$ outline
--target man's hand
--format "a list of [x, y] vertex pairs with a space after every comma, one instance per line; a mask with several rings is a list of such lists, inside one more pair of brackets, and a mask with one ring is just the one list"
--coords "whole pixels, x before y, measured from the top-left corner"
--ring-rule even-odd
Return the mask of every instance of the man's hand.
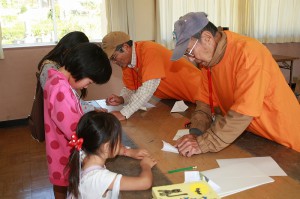
[[119, 112], [121, 111], [114, 111], [110, 112], [110, 113], [117, 117], [120, 121], [125, 120], [126, 120], [126, 117]]
[[200, 154], [201, 152], [199, 145], [197, 141], [197, 136], [189, 134], [182, 137], [176, 141], [175, 147], [177, 147], [179, 152], [182, 156], [189, 157], [190, 157], [195, 154]]
[[116, 106], [124, 103], [124, 100], [122, 96], [118, 96], [114, 94], [113, 94], [106, 99], [106, 103], [107, 105]]

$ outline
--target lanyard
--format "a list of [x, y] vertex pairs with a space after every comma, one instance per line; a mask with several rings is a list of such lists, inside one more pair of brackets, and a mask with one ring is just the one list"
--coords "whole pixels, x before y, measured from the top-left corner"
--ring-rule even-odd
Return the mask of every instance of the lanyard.
[[211, 69], [210, 66], [207, 70], [208, 83], [209, 89], [209, 100], [211, 111], [211, 115], [213, 116], [211, 116], [213, 121], [215, 121], [215, 113], [213, 105], [212, 90], [212, 82], [211, 73]]
[[[131, 68], [132, 80], [133, 78], [134, 84], [134, 88], [136, 92], [139, 87], [139, 85], [138, 78], [139, 78], [138, 75], [138, 71], [133, 68]], [[135, 73], [136, 75], [136, 81], [135, 78]]]

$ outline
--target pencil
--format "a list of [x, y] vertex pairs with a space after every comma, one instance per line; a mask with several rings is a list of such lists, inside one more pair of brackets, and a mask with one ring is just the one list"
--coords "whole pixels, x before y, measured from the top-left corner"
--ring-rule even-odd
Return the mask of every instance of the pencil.
[[192, 170], [197, 169], [197, 166], [191, 166], [189, 167], [181, 168], [173, 170], [169, 170], [168, 173], [172, 173], [184, 171]]

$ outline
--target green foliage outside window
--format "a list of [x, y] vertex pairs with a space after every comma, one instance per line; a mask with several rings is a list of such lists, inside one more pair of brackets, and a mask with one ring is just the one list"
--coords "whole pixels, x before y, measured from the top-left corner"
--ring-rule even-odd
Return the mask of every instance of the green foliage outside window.
[[12, 44], [33, 43], [54, 42], [55, 38], [59, 39], [69, 32], [77, 30], [83, 32], [92, 40], [99, 39], [106, 34], [106, 23], [105, 0], [59, 0], [54, 0], [55, 18], [53, 17], [53, 13], [51, 10], [51, 0], [0, 0], [0, 17], [2, 29], [2, 45]]

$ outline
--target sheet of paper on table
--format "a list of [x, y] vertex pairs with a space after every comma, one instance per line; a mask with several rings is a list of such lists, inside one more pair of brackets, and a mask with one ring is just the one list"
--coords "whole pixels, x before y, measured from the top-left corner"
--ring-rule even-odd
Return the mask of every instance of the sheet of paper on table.
[[287, 175], [274, 160], [272, 157], [268, 156], [269, 157], [256, 157], [244, 158], [224, 159], [217, 159], [217, 161], [220, 167], [223, 167], [237, 164], [242, 163], [248, 163], [253, 165], [268, 176], [287, 176]]
[[102, 100], [95, 100], [96, 102], [100, 107], [108, 110], [108, 112], [116, 111], [120, 111], [123, 107], [123, 103], [122, 105], [115, 106], [111, 106], [106, 104], [106, 100], [104, 99], [100, 99]]
[[[108, 112], [116, 111], [120, 111], [124, 107], [123, 103], [122, 105], [115, 106], [111, 106], [106, 104], [106, 100], [105, 99], [101, 99], [99, 100], [95, 100], [89, 101], [87, 102], [98, 108], [102, 108], [107, 109]], [[149, 109], [150, 108], [152, 108], [156, 106], [150, 103], [146, 103], [145, 105], [140, 108], [140, 109], [145, 111]]]
[[179, 101], [176, 101], [172, 109], [171, 108], [171, 112], [184, 112], [188, 107], [184, 102], [183, 100]]
[[200, 172], [204, 175], [220, 186], [220, 191], [218, 192], [219, 196], [223, 197], [239, 192], [252, 188], [268, 183], [274, 182], [274, 180], [262, 172], [254, 166], [248, 163], [241, 163], [239, 164], [227, 166]]

